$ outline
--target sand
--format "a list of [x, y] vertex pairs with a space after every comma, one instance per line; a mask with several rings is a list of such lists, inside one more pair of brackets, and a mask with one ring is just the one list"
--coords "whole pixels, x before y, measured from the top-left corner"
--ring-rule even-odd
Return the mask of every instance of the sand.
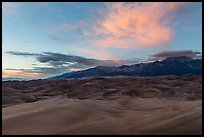
[[89, 99], [83, 100], [75, 99], [71, 99], [63, 97], [57, 97], [57, 98], [42, 100], [35, 102], [16, 105], [2, 108], [2, 127], [3, 135], [129, 135], [152, 134], [159, 135], [157, 134], [180, 135], [197, 135], [202, 134], [202, 100], [190, 101], [172, 100], [153, 98], [135, 98], [125, 97], [115, 100], [94, 100]]

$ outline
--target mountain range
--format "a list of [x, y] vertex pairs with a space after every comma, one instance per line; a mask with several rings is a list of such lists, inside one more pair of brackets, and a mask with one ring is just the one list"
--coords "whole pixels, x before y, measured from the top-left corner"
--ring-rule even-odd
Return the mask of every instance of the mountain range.
[[181, 57], [169, 57], [161, 61], [157, 61], [145, 63], [141, 63], [132, 65], [124, 65], [116, 67], [108, 66], [96, 66], [96, 67], [81, 71], [78, 71], [67, 73], [60, 75], [48, 78], [49, 79], [60, 79], [65, 78], [63, 79], [78, 78], [82, 78], [98, 76], [138, 76], [147, 77], [152, 76], [173, 75], [181, 76], [186, 75], [197, 75], [202, 74], [202, 59], [194, 59], [189, 57], [183, 56], [179, 56]]

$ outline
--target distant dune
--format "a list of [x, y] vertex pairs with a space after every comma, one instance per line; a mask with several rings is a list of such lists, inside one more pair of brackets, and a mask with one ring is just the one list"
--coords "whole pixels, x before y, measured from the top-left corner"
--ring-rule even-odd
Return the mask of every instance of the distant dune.
[[183, 135], [191, 135], [202, 134], [202, 77], [198, 76], [185, 77], [171, 76], [164, 76], [160, 77], [148, 78], [130, 77], [98, 77], [86, 79], [58, 80], [45, 80], [10, 82], [3, 82], [2, 91], [3, 100], [2, 117], [2, 131], [4, 135], [12, 134], [27, 135], [58, 135], [85, 134], [89, 135], [93, 134], [102, 135], [106, 134], [117, 135], [126, 135], [163, 134], [174, 135], [178, 134]]

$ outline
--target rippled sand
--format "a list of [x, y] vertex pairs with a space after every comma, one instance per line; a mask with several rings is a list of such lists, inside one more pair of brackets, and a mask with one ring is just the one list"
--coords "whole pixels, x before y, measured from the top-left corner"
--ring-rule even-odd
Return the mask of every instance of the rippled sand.
[[67, 99], [68, 98], [59, 98], [49, 99], [36, 102], [17, 105], [3, 108], [2, 112], [3, 114], [3, 126], [2, 128], [3, 134], [14, 134], [25, 135], [29, 134], [34, 135], [48, 135], [57, 134], [61, 135], [80, 134], [91, 134], [104, 135], [111, 134], [122, 135], [127, 134], [131, 135], [148, 134], [187, 134], [202, 134], [202, 100], [192, 101], [185, 101], [157, 99], [149, 98], [150, 99], [140, 98], [134, 98], [124, 97], [114, 101], [96, 100], [89, 100]]

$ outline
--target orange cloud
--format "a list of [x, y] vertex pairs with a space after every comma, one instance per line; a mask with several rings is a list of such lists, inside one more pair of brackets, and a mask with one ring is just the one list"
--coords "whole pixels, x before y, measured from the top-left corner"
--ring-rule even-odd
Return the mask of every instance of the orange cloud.
[[[172, 39], [172, 31], [169, 25], [172, 21], [168, 16], [170, 14], [177, 13], [184, 3], [167, 3], [163, 2], [159, 3], [154, 3], [146, 2], [144, 3], [106, 3], [107, 8], [104, 16], [97, 20], [95, 26], [93, 27], [92, 38], [91, 38], [96, 45], [104, 47], [130, 48], [141, 48], [145, 46], [148, 47], [155, 47], [164, 45]], [[91, 33], [88, 34], [91, 35]]]
[[101, 59], [99, 58], [106, 59], [112, 59], [117, 60], [121, 58], [119, 56], [115, 56], [113, 55], [108, 51], [104, 49], [97, 50], [83, 49], [82, 50], [81, 48], [77, 50], [82, 53], [83, 53], [92, 57], [95, 57]]
[[13, 77], [28, 78], [37, 78], [41, 76], [41, 74], [35, 73], [31, 73], [20, 71], [6, 70], [4, 70], [2, 74], [2, 77], [5, 78]]
[[80, 68], [70, 68], [70, 71], [79, 71], [83, 69]]

